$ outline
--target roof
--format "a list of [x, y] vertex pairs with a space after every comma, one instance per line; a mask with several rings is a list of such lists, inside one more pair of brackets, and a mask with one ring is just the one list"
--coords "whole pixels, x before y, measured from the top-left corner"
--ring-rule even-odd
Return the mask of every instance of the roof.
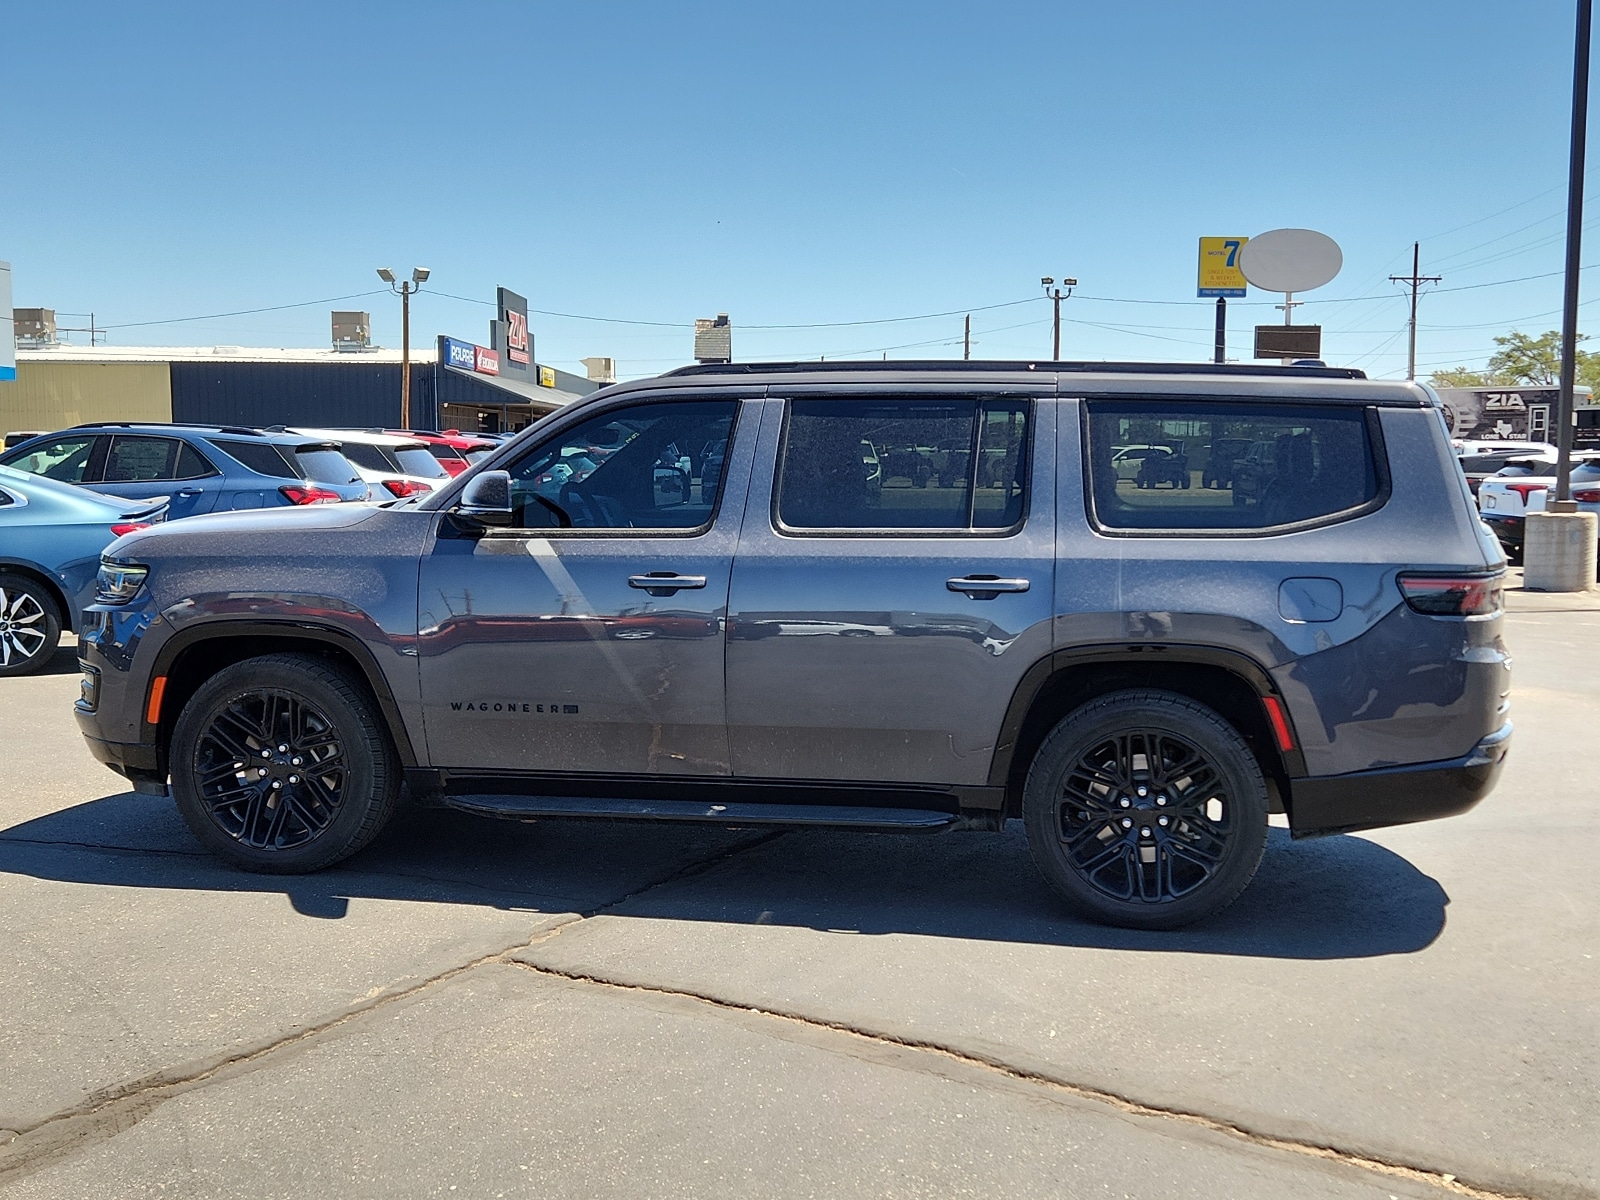
[[[118, 346], [81, 346], [63, 344], [45, 349], [18, 349], [18, 363], [39, 362], [112, 363], [221, 361], [307, 363], [398, 364], [403, 360], [400, 348], [377, 348], [361, 351], [340, 351], [329, 348], [295, 348], [245, 347], [229, 345], [169, 347]], [[413, 348], [410, 356], [413, 363], [433, 363], [437, 357], [436, 345], [426, 343]]]
[[422, 447], [427, 444], [420, 438], [408, 435], [394, 434], [372, 430], [364, 430], [294, 426], [286, 429], [287, 433], [324, 440], [386, 446], [391, 448], [412, 447]]
[[813, 395], [834, 391], [866, 393], [905, 388], [956, 395], [979, 384], [986, 391], [1014, 389], [1027, 394], [1141, 399], [1180, 395], [1217, 401], [1267, 399], [1416, 407], [1438, 403], [1424, 386], [1406, 381], [1374, 381], [1355, 368], [1247, 364], [942, 360], [902, 362], [864, 361], [709, 364], [682, 368], [658, 377], [611, 385], [602, 390], [606, 397], [650, 390], [724, 386], [744, 394]]
[[518, 400], [549, 407], [560, 407], [582, 398], [580, 394], [521, 382], [502, 375], [493, 376], [452, 366], [446, 362], [444, 371], [508, 393]]

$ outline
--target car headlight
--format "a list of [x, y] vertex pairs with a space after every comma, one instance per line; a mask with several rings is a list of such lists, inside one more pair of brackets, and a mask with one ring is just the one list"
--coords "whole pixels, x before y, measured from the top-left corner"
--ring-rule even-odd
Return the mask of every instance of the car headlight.
[[122, 605], [132, 600], [142, 585], [148, 573], [148, 566], [119, 563], [103, 559], [98, 571], [95, 594], [96, 601], [103, 604]]

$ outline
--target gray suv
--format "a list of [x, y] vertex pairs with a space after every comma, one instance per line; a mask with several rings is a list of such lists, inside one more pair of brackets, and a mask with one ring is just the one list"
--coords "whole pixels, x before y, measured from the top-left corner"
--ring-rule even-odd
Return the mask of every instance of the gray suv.
[[[1263, 854], [1269, 813], [1285, 813], [1295, 837], [1362, 829], [1462, 813], [1492, 788], [1509, 745], [1509, 659], [1501, 639], [1502, 552], [1478, 519], [1432, 392], [1340, 369], [1126, 364], [940, 363], [708, 365], [604, 389], [538, 423], [436, 493], [389, 504], [208, 516], [132, 534], [110, 546], [80, 644], [85, 679], [77, 715], [94, 755], [147, 792], [170, 792], [197, 838], [245, 870], [303, 873], [340, 861], [376, 837], [401, 797], [509, 818], [600, 817], [886, 831], [995, 830], [1020, 817], [1036, 864], [1066, 900], [1101, 920], [1148, 928], [1177, 927], [1225, 907], [1247, 886]], [[1113, 465], [1128, 447], [1183, 446], [1185, 478], [1146, 488]]]

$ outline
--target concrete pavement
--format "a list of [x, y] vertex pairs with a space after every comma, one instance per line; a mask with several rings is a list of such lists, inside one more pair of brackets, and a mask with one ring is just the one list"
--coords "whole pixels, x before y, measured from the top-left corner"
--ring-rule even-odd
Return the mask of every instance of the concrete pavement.
[[1593, 611], [1514, 611], [1516, 745], [1502, 787], [1473, 813], [1446, 822], [1296, 844], [1276, 830], [1259, 878], [1222, 918], [1188, 932], [1141, 935], [1082, 923], [1062, 910], [1035, 874], [1019, 834], [865, 837], [548, 822], [524, 826], [414, 811], [342, 870], [294, 880], [239, 875], [204, 857], [165, 802], [126, 794], [83, 751], [66, 710], [77, 685], [67, 651], [60, 674], [0, 684], [0, 1129], [0, 1190], [19, 1195], [984, 1195], [1239, 1196], [1600, 1195], [1600, 1022], [1595, 1015], [1600, 919], [1589, 852], [1600, 829], [1587, 753], [1597, 704]]

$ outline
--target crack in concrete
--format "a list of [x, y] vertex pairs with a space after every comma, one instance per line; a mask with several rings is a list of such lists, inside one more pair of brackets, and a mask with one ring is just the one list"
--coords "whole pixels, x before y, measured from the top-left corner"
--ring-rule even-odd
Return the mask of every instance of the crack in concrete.
[[693, 1001], [720, 1010], [792, 1023], [813, 1031], [825, 1031], [879, 1045], [932, 1054], [1020, 1082], [1043, 1086], [1133, 1116], [1172, 1121], [1207, 1130], [1250, 1145], [1364, 1170], [1379, 1175], [1427, 1185], [1476, 1200], [1539, 1200], [1528, 1193], [1503, 1191], [1467, 1182], [1452, 1173], [1404, 1162], [1379, 1159], [1333, 1146], [1270, 1134], [1193, 1111], [1151, 1105], [1111, 1091], [1058, 1078], [929, 1040], [896, 1036], [785, 1011], [729, 1001], [710, 994], [685, 989], [620, 982], [591, 973], [563, 970], [516, 957], [528, 947], [519, 947], [501, 960], [533, 973], [568, 982]]
[[210, 854], [203, 849], [188, 850], [124, 846], [101, 843], [54, 839], [27, 838], [0, 833], [0, 842], [21, 845], [51, 846], [97, 850], [119, 853], [200, 858], [211, 858]]
[[387, 992], [324, 1021], [228, 1054], [203, 1060], [187, 1070], [163, 1071], [97, 1091], [81, 1102], [0, 1137], [0, 1186], [70, 1157], [82, 1149], [130, 1129], [169, 1100], [262, 1065], [264, 1061], [483, 966], [496, 963], [513, 963], [509, 955], [552, 939], [566, 927], [597, 916], [652, 890], [704, 872], [740, 853], [768, 843], [787, 831], [779, 830], [761, 834], [684, 865], [617, 898], [535, 932], [530, 938], [438, 973], [404, 988]]

